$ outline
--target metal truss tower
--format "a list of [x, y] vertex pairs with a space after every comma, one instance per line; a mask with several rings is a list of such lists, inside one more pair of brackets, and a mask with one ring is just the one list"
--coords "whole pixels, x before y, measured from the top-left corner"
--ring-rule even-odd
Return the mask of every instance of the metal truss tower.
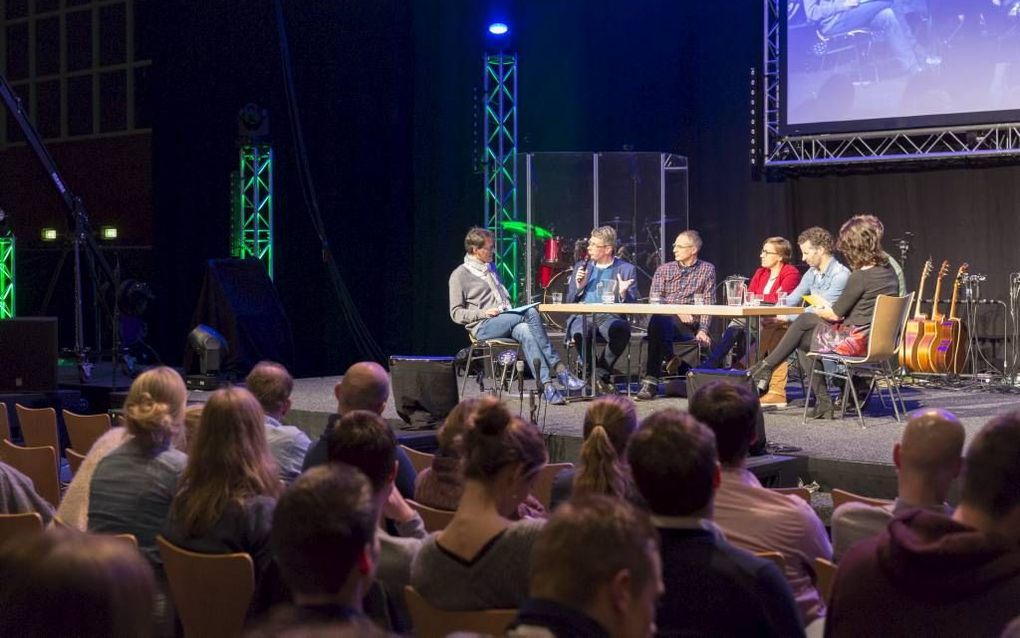
[[495, 261], [498, 273], [506, 286], [514, 304], [518, 304], [522, 289], [522, 268], [523, 264], [522, 235], [506, 232], [505, 225], [509, 222], [518, 222], [516, 157], [517, 153], [517, 55], [499, 52], [486, 54], [484, 62], [484, 178], [485, 182], [484, 203], [484, 226], [495, 234]]
[[273, 277], [274, 248], [272, 159], [273, 155], [271, 144], [245, 144], [240, 147], [239, 156], [238, 190], [236, 194], [235, 221], [232, 225], [235, 235], [232, 239], [232, 251], [234, 256], [240, 258], [254, 258], [263, 262], [270, 277]]
[[16, 308], [15, 303], [15, 239], [12, 234], [7, 236], [0, 236], [0, 319], [9, 319], [15, 317]]

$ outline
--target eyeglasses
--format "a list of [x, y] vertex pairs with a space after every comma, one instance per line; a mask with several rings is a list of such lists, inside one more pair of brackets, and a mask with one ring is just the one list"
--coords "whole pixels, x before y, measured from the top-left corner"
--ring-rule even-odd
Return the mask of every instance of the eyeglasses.
[[593, 241], [589, 241], [587, 246], [594, 248], [604, 248], [608, 246], [607, 244], [603, 244], [597, 243]]
[[780, 253], [773, 251], [762, 250], [760, 254], [763, 255], [777, 255]]
[[674, 244], [673, 246], [674, 248], [685, 249], [690, 249], [696, 247], [693, 245], [688, 245]]

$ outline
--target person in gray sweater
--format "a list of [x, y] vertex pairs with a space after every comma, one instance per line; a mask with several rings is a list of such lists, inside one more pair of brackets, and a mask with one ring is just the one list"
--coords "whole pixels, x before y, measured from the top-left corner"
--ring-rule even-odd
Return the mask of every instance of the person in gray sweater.
[[533, 376], [543, 384], [545, 401], [554, 405], [564, 405], [565, 401], [561, 391], [552, 383], [554, 375], [561, 386], [568, 391], [580, 390], [585, 383], [569, 372], [552, 347], [538, 312], [534, 306], [518, 309], [513, 308], [508, 294], [493, 267], [494, 237], [490, 231], [477, 227], [469, 230], [464, 241], [466, 253], [463, 263], [453, 270], [449, 279], [450, 317], [455, 323], [465, 326], [476, 339], [513, 338], [520, 343]]

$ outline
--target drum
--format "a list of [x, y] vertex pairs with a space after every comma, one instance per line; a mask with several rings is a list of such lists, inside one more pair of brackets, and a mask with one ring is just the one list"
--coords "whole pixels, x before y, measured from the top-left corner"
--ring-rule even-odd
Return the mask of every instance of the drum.
[[544, 242], [543, 259], [543, 264], [553, 265], [561, 263], [561, 251], [564, 246], [564, 241], [562, 237], [548, 237]]
[[[552, 293], [558, 292], [562, 294], [564, 301], [567, 301], [567, 295], [572, 269], [568, 268], [559, 272], [552, 276], [548, 284], [544, 286], [542, 301], [544, 303], [552, 303]], [[566, 321], [569, 315], [556, 313], [558, 314], [543, 313], [542, 317], [546, 326], [553, 326], [559, 330], [563, 330]]]

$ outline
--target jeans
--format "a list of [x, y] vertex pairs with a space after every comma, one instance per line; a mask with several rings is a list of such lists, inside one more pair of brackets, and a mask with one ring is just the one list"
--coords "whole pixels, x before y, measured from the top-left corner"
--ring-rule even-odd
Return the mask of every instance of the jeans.
[[[552, 372], [561, 361], [554, 351], [537, 310], [533, 307], [523, 312], [504, 312], [492, 318], [485, 320], [475, 329], [474, 336], [480, 340], [510, 337], [520, 342], [526, 361], [533, 375], [544, 384], [552, 381]], [[533, 369], [536, 359], [539, 363], [539, 370]]]
[[913, 40], [908, 28], [894, 11], [891, 2], [873, 0], [849, 9], [823, 21], [821, 33], [827, 35], [844, 33], [857, 28], [870, 28], [880, 32], [904, 70], [909, 70], [918, 66], [918, 61], [913, 48]]
[[629, 323], [617, 315], [598, 313], [592, 318], [587, 318], [587, 350], [582, 347], [584, 339], [582, 332], [583, 318], [577, 315], [570, 323], [571, 337], [578, 350], [580, 360], [584, 362], [589, 361], [588, 356], [594, 350], [596, 334], [606, 341], [607, 346], [601, 357], [596, 363], [598, 377], [604, 379], [610, 376], [618, 359], [625, 351], [629, 343], [631, 333]]

